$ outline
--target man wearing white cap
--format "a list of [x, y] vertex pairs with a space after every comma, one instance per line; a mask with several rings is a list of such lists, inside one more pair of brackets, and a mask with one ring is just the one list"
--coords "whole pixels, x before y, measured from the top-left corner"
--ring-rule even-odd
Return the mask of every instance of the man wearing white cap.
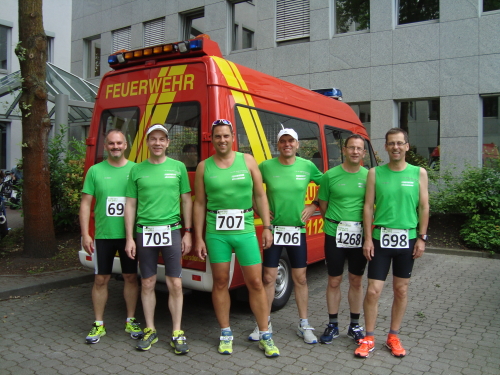
[[[131, 169], [126, 192], [127, 199], [125, 211], [126, 241], [126, 252], [130, 258], [138, 257], [142, 280], [142, 288], [141, 295], [146, 324], [144, 335], [136, 347], [139, 350], [149, 350], [158, 339], [154, 323], [154, 314], [156, 302], [155, 291], [158, 257], [160, 250], [164, 261], [166, 281], [169, 292], [168, 306], [172, 317], [173, 332], [170, 344], [176, 354], [186, 354], [189, 350], [181, 326], [183, 300], [181, 276], [182, 270], [181, 257], [190, 251], [192, 245], [191, 232], [192, 210], [191, 190], [185, 165], [181, 162], [167, 157], [165, 152], [169, 145], [168, 131], [162, 124], [154, 124], [147, 130], [147, 144], [150, 154], [149, 158]], [[182, 205], [185, 233], [181, 239], [180, 200]], [[137, 232], [137, 245], [134, 239], [134, 231]]]
[[[307, 260], [307, 249], [305, 224], [319, 205], [315, 200], [311, 205], [303, 205], [308, 185], [312, 181], [319, 185], [322, 174], [312, 162], [296, 155], [299, 144], [298, 135], [294, 129], [282, 129], [279, 133], [277, 139], [277, 148], [280, 154], [278, 157], [262, 162], [259, 166], [266, 188], [266, 192], [270, 207], [274, 238], [274, 244], [268, 249], [264, 251], [264, 267], [263, 280], [270, 307], [274, 298], [279, 258], [283, 248], [286, 248], [292, 268], [292, 276], [300, 321], [297, 330], [297, 335], [310, 345], [318, 342], [308, 321], [308, 289], [306, 276]], [[254, 341], [258, 339], [258, 327], [249, 335], [249, 340]], [[269, 330], [273, 330], [268, 316]]]

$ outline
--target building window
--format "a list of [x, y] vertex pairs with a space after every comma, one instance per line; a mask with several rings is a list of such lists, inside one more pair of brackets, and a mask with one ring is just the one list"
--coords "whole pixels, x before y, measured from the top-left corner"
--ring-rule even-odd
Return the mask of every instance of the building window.
[[276, 0], [276, 42], [282, 42], [304, 38], [309, 38], [310, 32], [310, 0]]
[[46, 61], [52, 63], [54, 62], [54, 37], [47, 36], [47, 44], [46, 57]]
[[131, 27], [128, 27], [124, 28], [112, 31], [112, 53], [122, 50], [130, 50], [131, 48]]
[[499, 10], [500, 8], [500, 1], [498, 0], [483, 0], [483, 11], [486, 12], [486, 11]]
[[371, 106], [369, 102], [367, 103], [349, 103], [349, 104], [359, 118], [362, 123], [365, 127], [368, 135], [370, 136], [371, 134]]
[[439, 19], [439, 0], [397, 0], [398, 6], [398, 24], [405, 24]]
[[7, 73], [9, 68], [10, 43], [10, 32], [12, 28], [0, 25], [0, 73]]
[[7, 169], [7, 127], [11, 124], [7, 122], [0, 122], [0, 169]]
[[196, 37], [201, 34], [204, 34], [205, 28], [204, 13], [204, 9], [203, 7], [181, 14], [183, 23], [181, 39], [186, 40], [192, 39]]
[[158, 19], [147, 22], [144, 23], [144, 47], [159, 45], [165, 43], [165, 18]]
[[482, 157], [484, 166], [490, 166], [494, 161], [498, 162], [499, 157], [500, 133], [500, 125], [499, 110], [500, 96], [490, 96], [488, 97], [483, 97], [483, 150]]
[[232, 45], [232, 50], [237, 50], [250, 48], [254, 48], [254, 31], [257, 27], [257, 11], [255, 5], [250, 1], [231, 1], [231, 13], [233, 29], [231, 47]]
[[410, 151], [407, 155], [407, 161], [411, 164], [422, 166], [431, 165], [435, 162], [434, 158], [439, 156], [440, 134], [440, 99], [432, 99], [430, 100], [419, 100], [398, 102], [399, 116], [399, 127], [408, 132], [410, 147]]
[[86, 40], [87, 50], [87, 62], [86, 77], [91, 78], [95, 77], [99, 77], [101, 73], [100, 69], [101, 49], [101, 41], [100, 36], [95, 36], [97, 37], [90, 38]]
[[370, 0], [360, 0], [356, 1], [350, 0], [335, 0], [335, 7], [336, 33], [344, 33], [364, 30], [368, 30], [370, 25]]

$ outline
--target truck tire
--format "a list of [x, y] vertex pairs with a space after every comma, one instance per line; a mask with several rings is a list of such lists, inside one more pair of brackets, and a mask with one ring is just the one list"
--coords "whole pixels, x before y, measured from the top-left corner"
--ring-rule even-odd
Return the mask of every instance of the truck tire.
[[293, 289], [292, 270], [288, 256], [286, 251], [283, 250], [280, 258], [278, 266], [278, 270], [275, 289], [275, 297], [271, 307], [271, 311], [275, 311], [279, 310], [285, 306], [289, 299]]

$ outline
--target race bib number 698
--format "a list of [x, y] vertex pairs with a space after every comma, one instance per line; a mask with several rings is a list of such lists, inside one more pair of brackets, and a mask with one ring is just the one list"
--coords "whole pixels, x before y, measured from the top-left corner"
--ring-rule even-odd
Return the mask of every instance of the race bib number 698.
[[126, 197], [107, 197], [106, 204], [106, 216], [111, 217], [123, 217], [124, 215], [124, 210], [126, 201]]
[[380, 240], [381, 248], [405, 249], [409, 249], [409, 238], [408, 240], [409, 233], [409, 229], [397, 229], [387, 228], [381, 227], [381, 236]]

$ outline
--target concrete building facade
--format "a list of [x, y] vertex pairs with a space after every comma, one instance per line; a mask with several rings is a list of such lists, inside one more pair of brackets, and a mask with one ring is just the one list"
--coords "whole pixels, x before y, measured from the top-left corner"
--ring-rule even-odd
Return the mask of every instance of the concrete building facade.
[[402, 14], [406, 5], [419, 2], [404, 0], [365, 0], [362, 17], [340, 20], [340, 11], [348, 5], [349, 0], [258, 0], [248, 1], [212, 0], [121, 0], [107, 1], [73, 0], [72, 23], [71, 71], [97, 84], [107, 69], [107, 56], [119, 48], [135, 49], [153, 43], [165, 43], [183, 40], [203, 32], [218, 42], [227, 59], [310, 89], [334, 87], [342, 90], [345, 102], [351, 105], [368, 129], [374, 149], [384, 159], [384, 134], [391, 127], [403, 126], [409, 130], [411, 146], [424, 161], [430, 161], [433, 155], [440, 155], [442, 167], [456, 166], [460, 169], [466, 164], [478, 165], [488, 159], [482, 154], [497, 155], [500, 142], [500, 125], [498, 111], [500, 92], [500, 12], [498, 2], [489, 0], [423, 0], [432, 11], [416, 21]]

